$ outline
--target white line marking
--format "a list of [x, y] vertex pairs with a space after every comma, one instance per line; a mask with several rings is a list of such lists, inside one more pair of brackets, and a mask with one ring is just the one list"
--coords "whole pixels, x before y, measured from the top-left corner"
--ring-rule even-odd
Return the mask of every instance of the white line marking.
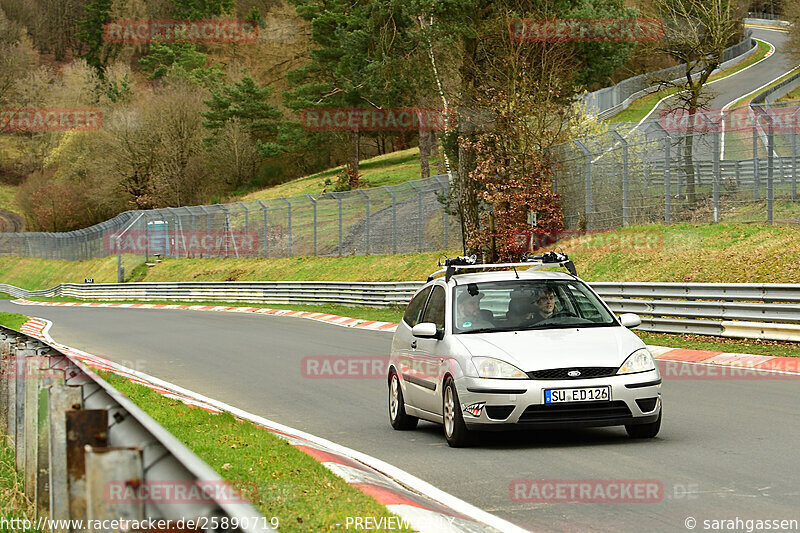
[[[113, 363], [116, 368], [138, 378], [219, 409], [272, 430], [285, 433], [329, 449], [343, 456], [362, 463], [396, 481], [402, 485], [479, 522], [504, 532], [515, 533], [529, 533], [525, 529], [500, 518], [439, 489], [425, 481], [381, 460], [325, 439], [270, 420], [173, 384], [150, 375]], [[48, 332], [53, 323], [45, 319], [37, 319], [46, 322], [47, 326], [41, 332], [47, 342], [60, 346], [50, 336]]]

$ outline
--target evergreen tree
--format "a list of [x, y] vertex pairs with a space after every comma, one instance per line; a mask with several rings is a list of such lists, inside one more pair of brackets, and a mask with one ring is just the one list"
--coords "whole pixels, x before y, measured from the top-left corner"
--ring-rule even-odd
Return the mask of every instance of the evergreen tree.
[[77, 36], [87, 49], [81, 56], [91, 66], [102, 72], [107, 60], [107, 55], [103, 53], [105, 44], [104, 26], [110, 19], [110, 11], [112, 0], [90, 0], [84, 7], [85, 18], [78, 23], [79, 29]]

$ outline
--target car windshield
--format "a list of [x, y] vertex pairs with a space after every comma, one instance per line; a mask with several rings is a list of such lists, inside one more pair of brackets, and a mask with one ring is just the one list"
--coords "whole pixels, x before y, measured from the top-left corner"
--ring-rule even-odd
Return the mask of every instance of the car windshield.
[[454, 333], [477, 333], [539, 329], [610, 326], [618, 324], [614, 317], [584, 283], [577, 280], [510, 280], [502, 281], [461, 284], [454, 287]]

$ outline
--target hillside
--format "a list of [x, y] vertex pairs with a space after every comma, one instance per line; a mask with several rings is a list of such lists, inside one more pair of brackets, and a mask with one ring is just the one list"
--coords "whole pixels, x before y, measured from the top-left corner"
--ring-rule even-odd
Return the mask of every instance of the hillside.
[[[800, 283], [800, 233], [792, 226], [772, 226], [743, 224], [699, 225], [683, 224], [672, 226], [643, 226], [563, 240], [553, 245], [569, 253], [576, 263], [580, 277], [588, 281], [734, 282], [773, 283]], [[128, 278], [137, 281], [214, 281], [305, 280], [388, 281], [424, 280], [435, 268], [439, 253], [351, 256], [336, 258], [298, 257], [270, 259], [167, 259], [152, 268], [143, 267], [141, 259], [131, 256], [125, 259]], [[45, 289], [62, 282], [82, 282], [85, 277], [93, 277], [96, 282], [116, 282], [116, 257], [108, 258], [77, 262], [19, 258], [0, 258], [0, 282], [31, 289]], [[447, 255], [458, 255], [457, 249]]]

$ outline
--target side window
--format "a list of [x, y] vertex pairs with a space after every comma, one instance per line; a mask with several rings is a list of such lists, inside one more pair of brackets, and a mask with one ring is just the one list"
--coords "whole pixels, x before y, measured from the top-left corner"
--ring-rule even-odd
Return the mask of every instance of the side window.
[[422, 322], [431, 322], [437, 325], [437, 329], [443, 329], [445, 322], [445, 301], [446, 301], [444, 288], [440, 286], [435, 286], [431, 297], [425, 312]]
[[415, 326], [416, 324], [420, 322], [421, 315], [427, 299], [432, 287], [427, 287], [414, 297], [409, 304], [403, 317], [404, 322], [411, 327]]

